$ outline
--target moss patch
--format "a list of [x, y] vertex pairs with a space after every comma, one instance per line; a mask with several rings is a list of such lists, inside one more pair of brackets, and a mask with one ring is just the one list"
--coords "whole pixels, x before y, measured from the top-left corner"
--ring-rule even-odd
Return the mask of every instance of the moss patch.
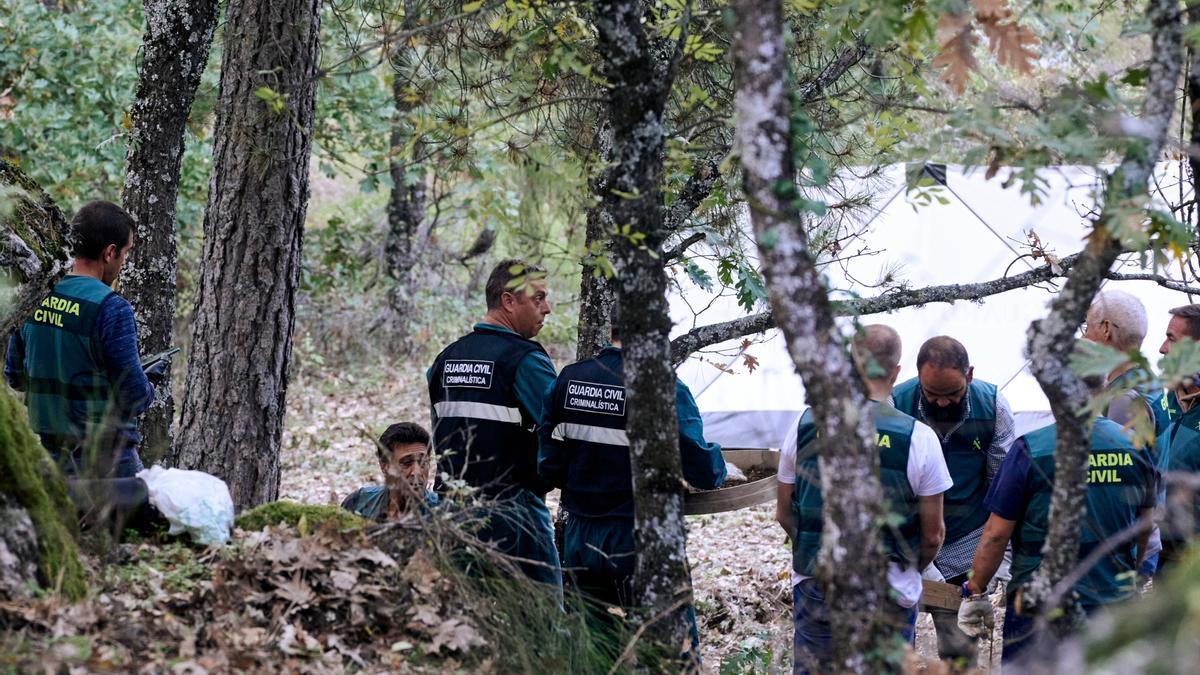
[[37, 532], [40, 552], [39, 571], [46, 588], [59, 588], [62, 594], [72, 600], [83, 598], [87, 589], [83, 567], [80, 562], [75, 538], [77, 524], [73, 506], [68, 497], [62, 478], [29, 426], [26, 411], [6, 387], [0, 385], [0, 489], [27, 510]]
[[[324, 523], [333, 523], [338, 529], [343, 531], [362, 528], [370, 524], [368, 520], [336, 506], [302, 504], [284, 500], [256, 506], [244, 512], [234, 520], [236, 527], [249, 531], [255, 531], [283, 523], [289, 526], [304, 529], [312, 528]], [[306, 525], [301, 528], [301, 520]]]

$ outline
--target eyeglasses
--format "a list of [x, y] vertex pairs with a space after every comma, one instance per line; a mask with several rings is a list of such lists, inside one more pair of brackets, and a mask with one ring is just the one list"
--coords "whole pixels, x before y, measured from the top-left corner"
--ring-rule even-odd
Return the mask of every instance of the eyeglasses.
[[[1107, 323], [1110, 327], [1110, 329], [1116, 329], [1120, 327], [1109, 319], [1103, 319], [1096, 325], [1101, 326]], [[1080, 335], [1086, 335], [1089, 327], [1088, 321], [1085, 319], [1080, 325]]]

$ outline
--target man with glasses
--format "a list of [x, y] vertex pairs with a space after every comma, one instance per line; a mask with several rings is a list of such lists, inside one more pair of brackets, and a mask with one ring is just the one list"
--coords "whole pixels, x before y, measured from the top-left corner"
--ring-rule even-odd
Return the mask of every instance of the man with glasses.
[[[959, 585], [967, 579], [973, 556], [989, 514], [984, 501], [989, 486], [1015, 437], [1013, 417], [1008, 403], [996, 385], [975, 379], [967, 351], [960, 342], [947, 335], [928, 339], [920, 348], [917, 358], [918, 376], [897, 386], [893, 394], [895, 408], [932, 428], [938, 437], [953, 482], [944, 499], [945, 542], [933, 565], [946, 582]], [[975, 659], [975, 641], [959, 629], [955, 611], [934, 609], [930, 611], [935, 623], [940, 658], [973, 665]]]

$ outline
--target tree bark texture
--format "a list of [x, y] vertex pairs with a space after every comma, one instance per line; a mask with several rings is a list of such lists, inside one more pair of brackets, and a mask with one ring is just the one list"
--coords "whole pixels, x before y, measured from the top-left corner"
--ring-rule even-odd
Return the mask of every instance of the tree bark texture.
[[319, 0], [231, 0], [227, 6], [219, 99], [215, 129], [213, 171], [204, 225], [204, 250], [181, 423], [174, 457], [176, 466], [207, 471], [226, 480], [238, 509], [277, 499], [280, 477], [279, 452], [292, 341], [304, 219], [309, 195], [309, 166], [318, 60]]
[[[396, 46], [390, 55], [393, 72], [392, 92], [395, 114], [391, 130], [389, 169], [392, 185], [387, 211], [388, 229], [384, 246], [385, 269], [393, 281], [388, 297], [392, 318], [392, 330], [402, 342], [407, 342], [409, 321], [413, 312], [411, 298], [413, 271], [416, 262], [416, 240], [425, 215], [427, 183], [424, 166], [408, 157], [421, 157], [425, 152], [418, 138], [410, 152], [408, 147], [414, 133], [406, 116], [420, 104], [420, 60], [407, 43]], [[417, 28], [416, 4], [411, 0], [405, 0], [405, 16], [400, 29], [407, 32]]]
[[[123, 198], [124, 207], [138, 222], [137, 241], [120, 279], [121, 294], [134, 306], [140, 349], [145, 353], [158, 353], [171, 347], [173, 317], [176, 304], [176, 238], [175, 215], [186, 126], [195, 93], [206, 65], [218, 11], [218, 1], [177, 2], [173, 0], [145, 0], [143, 5], [146, 24], [143, 40], [143, 60], [136, 97], [132, 109]], [[175, 407], [168, 370], [165, 380], [157, 387], [154, 401], [138, 422], [143, 439], [139, 452], [147, 466], [164, 456], [172, 441], [171, 424]]]
[[1150, 0], [1147, 15], [1153, 27], [1149, 76], [1142, 116], [1146, 131], [1143, 137], [1129, 139], [1130, 146], [1122, 162], [1107, 179], [1104, 207], [1060, 294], [1053, 300], [1047, 317], [1032, 323], [1027, 336], [1031, 370], [1046, 395], [1056, 422], [1055, 481], [1041, 566], [1026, 591], [1023, 605], [1038, 608], [1043, 622], [1057, 606], [1055, 589], [1076, 565], [1085, 507], [1091, 419], [1086, 411], [1087, 393], [1083, 383], [1069, 370], [1068, 361], [1075, 344], [1074, 335], [1110, 267], [1122, 250], [1113, 230], [1117, 218], [1129, 218], [1128, 213], [1144, 207], [1148, 200], [1148, 184], [1168, 133], [1182, 65], [1180, 7], [1172, 0]]
[[789, 351], [804, 382], [820, 438], [819, 456], [824, 526], [817, 574], [824, 584], [833, 637], [836, 671], [867, 672], [883, 668], [880, 661], [895, 630], [887, 626], [879, 611], [887, 601], [885, 566], [878, 529], [882, 499], [874, 426], [862, 383], [840, 340], [827, 292], [810, 252], [802, 214], [797, 205], [788, 94], [784, 23], [780, 0], [735, 0], [732, 48], [735, 80], [736, 146], [740, 154], [744, 185], [774, 314], [787, 339]]
[[593, 178], [590, 186], [598, 201], [588, 210], [585, 229], [585, 258], [582, 264], [577, 343], [577, 360], [583, 360], [595, 356], [609, 340], [611, 328], [611, 312], [614, 299], [614, 281], [606, 272], [601, 261], [602, 257], [610, 255], [613, 229], [613, 221], [609, 206], [607, 183], [613, 148], [613, 130], [607, 120], [601, 120], [597, 128], [596, 139], [601, 165], [606, 168]]
[[36, 182], [14, 165], [0, 158], [0, 341], [0, 353], [6, 348], [8, 335], [21, 325], [69, 268], [68, 224], [61, 210]]
[[693, 600], [686, 558], [682, 476], [674, 393], [675, 375], [668, 356], [670, 323], [666, 293], [667, 279], [658, 254], [666, 235], [660, 189], [663, 151], [663, 112], [673, 75], [673, 62], [656, 53], [672, 45], [652, 45], [644, 27], [642, 6], [638, 0], [601, 0], [596, 3], [595, 20], [604, 74], [609, 83], [607, 114], [612, 130], [612, 159], [603, 183], [602, 203], [618, 234], [611, 242], [617, 263], [616, 293], [622, 308], [620, 327], [624, 350], [624, 378], [628, 409], [627, 427], [634, 478], [636, 562], [635, 583], [641, 606], [647, 608], [647, 635], [662, 658], [675, 659], [683, 647], [685, 668], [695, 668], [695, 655], [688, 651], [686, 610]]

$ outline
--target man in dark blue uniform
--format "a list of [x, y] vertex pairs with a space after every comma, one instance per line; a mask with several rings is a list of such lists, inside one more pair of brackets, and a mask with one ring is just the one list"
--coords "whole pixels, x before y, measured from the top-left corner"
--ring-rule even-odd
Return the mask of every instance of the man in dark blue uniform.
[[[933, 565], [947, 582], [958, 585], [964, 581], [988, 515], [984, 500], [988, 486], [1013, 441], [1015, 425], [1009, 404], [994, 384], [975, 379], [967, 351], [959, 341], [946, 335], [928, 339], [920, 348], [917, 358], [918, 376], [897, 386], [894, 392], [894, 407], [931, 427], [938, 437], [953, 483], [945, 498], [945, 543]], [[943, 659], [955, 659], [969, 664], [975, 661], [975, 642], [959, 630], [955, 612], [936, 609], [930, 611], [936, 627], [939, 656]]]
[[71, 237], [74, 259], [72, 270], [54, 288], [19, 331], [9, 339], [4, 375], [11, 386], [24, 392], [31, 426], [66, 475], [93, 478], [130, 478], [143, 468], [135, 446], [141, 441], [135, 418], [153, 401], [150, 379], [160, 378], [167, 364], [161, 360], [151, 372], [143, 373], [138, 352], [135, 318], [131, 305], [111, 288], [134, 242], [134, 221], [120, 206], [96, 200], [84, 206], [73, 219]]
[[482, 500], [487, 521], [477, 534], [482, 540], [493, 543], [501, 553], [520, 559], [523, 572], [535, 580], [561, 587], [559, 560], [544, 494], [549, 490], [537, 476], [537, 427], [545, 422], [545, 395], [554, 382], [555, 370], [545, 350], [534, 339], [549, 312], [545, 269], [516, 260], [504, 260], [494, 268], [486, 284], [487, 313], [472, 331], [444, 349], [427, 373], [432, 410], [433, 446], [438, 456], [438, 472], [435, 489], [444, 495], [461, 485], [473, 490], [474, 498]]
[[[987, 505], [991, 513], [975, 555], [971, 578], [961, 586], [965, 599], [958, 613], [960, 627], [970, 635], [990, 635], [993, 609], [984, 591], [998, 568], [1010, 539], [1013, 548], [1012, 579], [1007, 591], [1002, 660], [1011, 662], [1035, 642], [1034, 627], [1035, 617], [1021, 611], [1019, 598], [1023, 585], [1030, 581], [1039, 567], [1049, 522], [1049, 509], [1054, 486], [1055, 424], [1022, 436], [1012, 446], [988, 492]], [[1082, 563], [1097, 547], [1127, 529], [1154, 507], [1158, 473], [1149, 449], [1136, 447], [1127, 431], [1113, 421], [1098, 416], [1092, 426], [1085, 517], [1078, 556]], [[1150, 532], [1148, 526], [1136, 542], [1128, 539], [1098, 559], [1074, 586], [1080, 607], [1087, 613], [1131, 596], [1135, 587], [1134, 578]], [[1104, 388], [1104, 378], [1087, 381], [1094, 395]]]
[[[538, 470], [549, 485], [562, 489], [562, 507], [568, 513], [564, 534], [564, 564], [573, 571], [577, 585], [588, 594], [611, 605], [630, 607], [636, 603], [631, 585], [635, 566], [633, 482], [625, 425], [627, 416], [620, 337], [614, 317], [611, 344], [595, 357], [567, 366], [557, 379], [547, 401], [547, 421], [540, 429], [542, 441]], [[693, 488], [714, 489], [721, 485], [727, 474], [719, 445], [705, 441], [700, 413], [688, 387], [676, 379], [676, 406], [683, 477]]]

